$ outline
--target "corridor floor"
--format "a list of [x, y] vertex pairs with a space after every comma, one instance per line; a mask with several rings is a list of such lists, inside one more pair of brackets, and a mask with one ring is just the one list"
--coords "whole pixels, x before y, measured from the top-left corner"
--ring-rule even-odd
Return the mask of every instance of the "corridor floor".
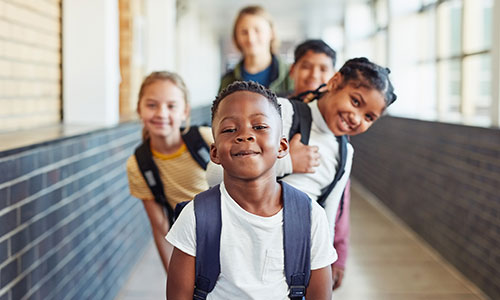
[[[486, 299], [480, 291], [447, 263], [395, 217], [367, 191], [354, 181], [352, 185], [351, 216], [351, 237], [350, 254], [348, 258], [345, 277], [342, 287], [334, 293], [334, 299], [349, 300], [469, 300]], [[151, 242], [142, 259], [136, 265], [130, 277], [115, 300], [142, 300], [165, 299], [165, 275], [153, 242]]]

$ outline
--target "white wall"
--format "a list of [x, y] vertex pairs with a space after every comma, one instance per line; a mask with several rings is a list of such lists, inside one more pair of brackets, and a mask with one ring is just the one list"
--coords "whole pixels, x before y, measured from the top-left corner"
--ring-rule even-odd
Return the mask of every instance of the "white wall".
[[176, 0], [146, 0], [145, 5], [146, 30], [145, 49], [145, 72], [148, 74], [153, 71], [164, 70], [175, 71], [176, 65], [176, 49], [175, 45], [176, 33]]
[[189, 89], [191, 97], [191, 103], [192, 107], [210, 104], [216, 96], [220, 82], [221, 75], [220, 70], [220, 52], [217, 34], [213, 26], [205, 20], [201, 18], [196, 4], [188, 3], [187, 9], [178, 16], [179, 20], [177, 26], [177, 58], [176, 65], [177, 72], [181, 75]]
[[63, 7], [63, 84], [64, 124], [71, 124], [111, 125], [119, 122], [119, 84], [120, 80], [119, 65], [118, 2], [114, 0], [64, 0]]

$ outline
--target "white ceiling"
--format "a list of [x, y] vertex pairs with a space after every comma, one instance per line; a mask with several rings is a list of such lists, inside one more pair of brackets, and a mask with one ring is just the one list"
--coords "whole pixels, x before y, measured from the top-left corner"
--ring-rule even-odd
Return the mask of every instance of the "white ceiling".
[[219, 33], [221, 38], [225, 39], [229, 38], [236, 15], [241, 8], [248, 5], [260, 5], [270, 12], [273, 17], [277, 33], [281, 40], [299, 40], [305, 38], [321, 38], [322, 28], [329, 26], [341, 24], [344, 11], [344, 0], [256, 0], [252, 1], [246, 0], [191, 0], [197, 4], [204, 21], [211, 23]]

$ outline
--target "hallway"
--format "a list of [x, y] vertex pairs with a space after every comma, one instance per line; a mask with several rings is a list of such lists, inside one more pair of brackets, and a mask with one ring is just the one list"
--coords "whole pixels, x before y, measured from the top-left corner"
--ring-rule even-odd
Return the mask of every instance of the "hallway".
[[[346, 277], [341, 288], [334, 293], [334, 298], [345, 300], [470, 300], [486, 299], [477, 288], [465, 279], [423, 242], [410, 231], [384, 207], [377, 202], [372, 195], [356, 182], [353, 181], [352, 188], [351, 219], [351, 244], [350, 253], [347, 263]], [[116, 300], [143, 300], [164, 299], [165, 277], [153, 242], [151, 242], [143, 257], [138, 263]]]

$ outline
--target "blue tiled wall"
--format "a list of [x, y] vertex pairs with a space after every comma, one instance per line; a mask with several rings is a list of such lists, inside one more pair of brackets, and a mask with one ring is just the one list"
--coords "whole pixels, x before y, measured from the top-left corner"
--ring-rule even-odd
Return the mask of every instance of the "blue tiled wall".
[[21, 149], [0, 153], [0, 300], [37, 299], [113, 299], [151, 237], [148, 220], [141, 203], [129, 195], [125, 163], [140, 140], [140, 128], [138, 124], [130, 123], [113, 128]]

